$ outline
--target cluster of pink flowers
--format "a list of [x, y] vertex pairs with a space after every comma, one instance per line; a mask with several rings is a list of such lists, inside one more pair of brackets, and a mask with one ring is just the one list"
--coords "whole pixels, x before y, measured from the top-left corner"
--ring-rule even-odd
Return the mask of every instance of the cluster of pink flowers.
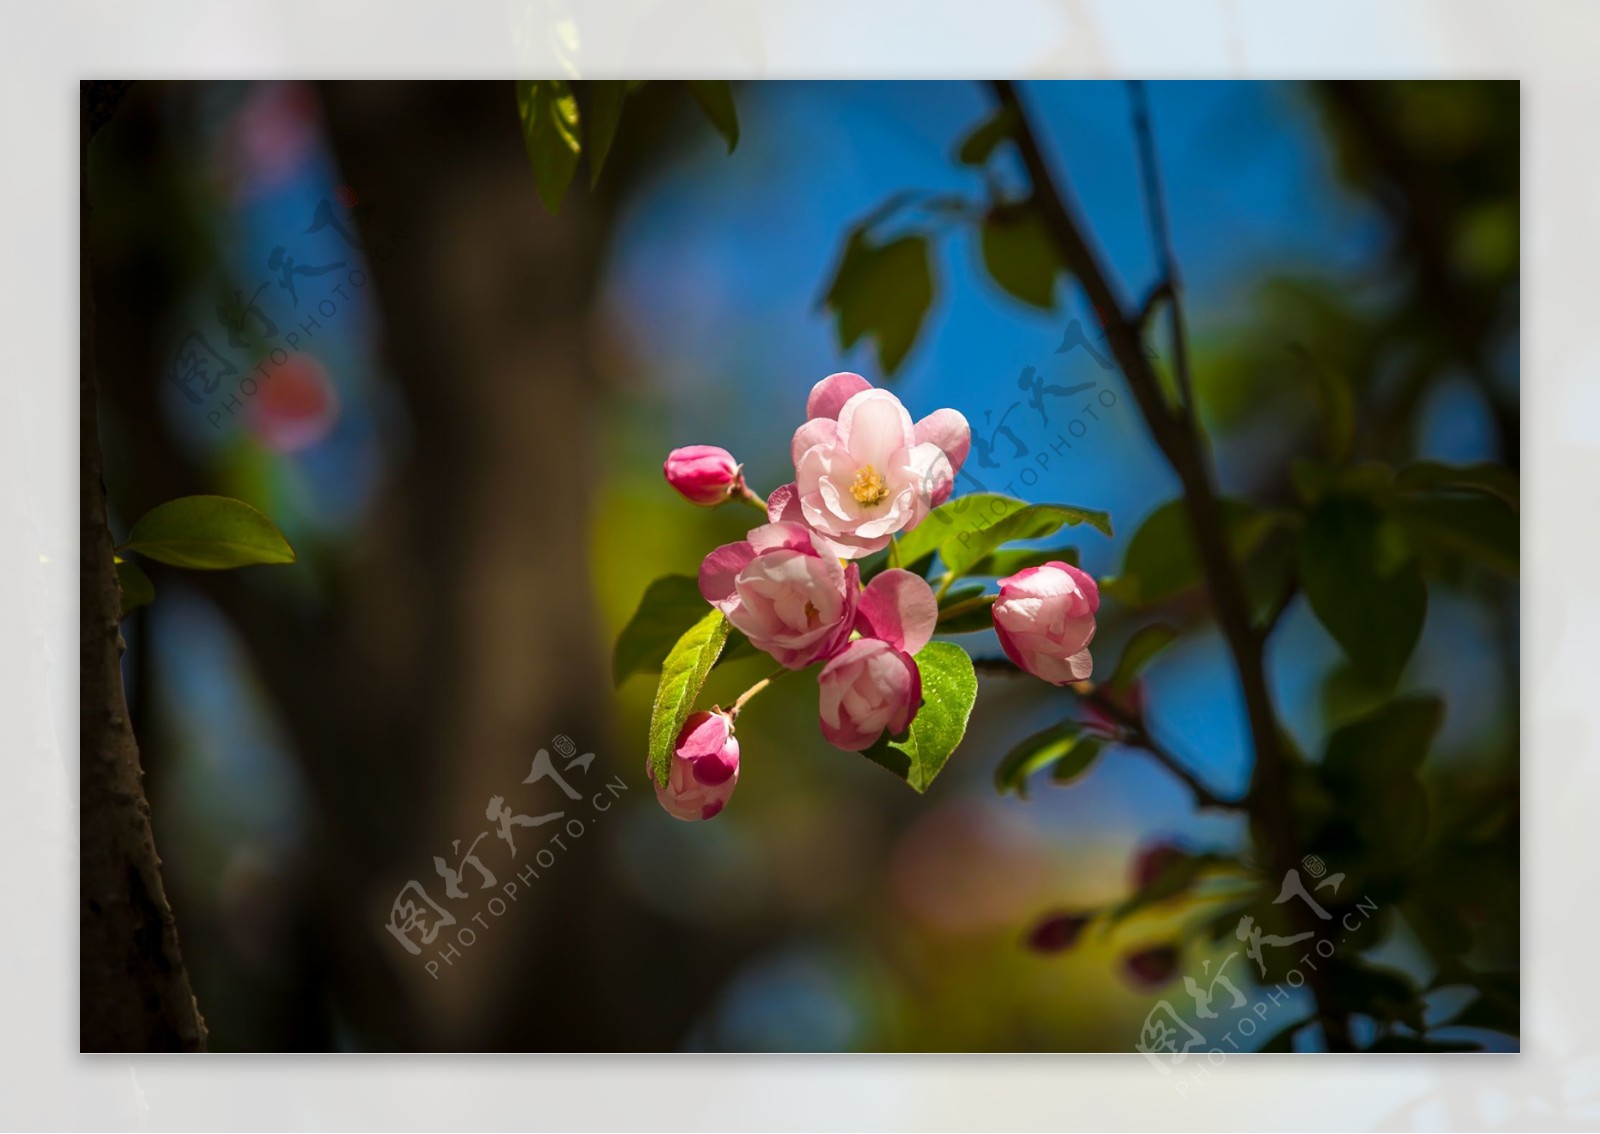
[[[700, 591], [754, 645], [790, 671], [822, 663], [818, 676], [820, 730], [831, 745], [856, 752], [908, 729], [922, 703], [921, 676], [914, 656], [932, 637], [939, 615], [937, 598], [922, 576], [895, 567], [881, 571], [863, 588], [857, 561], [887, 547], [896, 535], [912, 530], [949, 497], [971, 446], [968, 422], [954, 409], [941, 409], [915, 422], [897, 397], [853, 373], [838, 373], [817, 382], [807, 401], [807, 417], [790, 444], [796, 478], [765, 498], [768, 522], [705, 556], [699, 572]], [[1060, 685], [1088, 677], [1098, 591], [1092, 578], [1074, 566], [1052, 562], [1002, 579], [993, 617], [1002, 646], [1014, 663], [1046, 680]], [[730, 712], [694, 713], [678, 736], [669, 783], [656, 789], [664, 807], [678, 819], [708, 818], [722, 809], [737, 782], [739, 753]], [[697, 505], [714, 506], [743, 496], [760, 503], [743, 481], [742, 466], [724, 449], [698, 445], [671, 451], [663, 467], [667, 481], [684, 497]]]

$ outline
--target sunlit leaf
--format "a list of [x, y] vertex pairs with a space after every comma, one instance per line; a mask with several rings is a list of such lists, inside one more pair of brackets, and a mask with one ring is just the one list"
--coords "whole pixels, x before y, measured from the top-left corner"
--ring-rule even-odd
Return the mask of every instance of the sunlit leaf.
[[674, 744], [688, 717], [711, 669], [722, 650], [728, 636], [729, 624], [720, 610], [712, 609], [677, 641], [664, 659], [661, 676], [653, 706], [649, 732], [649, 761], [657, 786], [665, 786], [670, 773]]
[[729, 153], [733, 152], [739, 140], [739, 124], [731, 87], [729, 81], [690, 81], [688, 85], [693, 96], [710, 122], [726, 141]]
[[900, 554], [906, 563], [914, 562], [937, 549], [948, 568], [958, 575], [966, 574], [1002, 544], [1017, 540], [1044, 538], [1065, 526], [1088, 524], [1109, 537], [1113, 531], [1108, 513], [1058, 504], [1034, 504], [997, 494], [975, 493], [952, 499], [934, 510], [921, 524], [900, 538]]
[[567, 82], [560, 80], [535, 80], [516, 82], [516, 93], [524, 143], [541, 200], [549, 212], [557, 213], [573, 177], [581, 150], [580, 125], [578, 102]]
[[936, 641], [928, 643], [915, 657], [921, 676], [923, 703], [903, 740], [882, 740], [862, 754], [905, 780], [914, 790], [924, 793], [962, 740], [977, 692], [977, 678], [970, 656], [957, 645]]
[[197, 569], [223, 569], [258, 564], [279, 564], [295, 562], [295, 553], [270, 519], [248, 504], [225, 496], [199, 495], [176, 499], [158, 506], [137, 520], [120, 551], [131, 551], [173, 566]]

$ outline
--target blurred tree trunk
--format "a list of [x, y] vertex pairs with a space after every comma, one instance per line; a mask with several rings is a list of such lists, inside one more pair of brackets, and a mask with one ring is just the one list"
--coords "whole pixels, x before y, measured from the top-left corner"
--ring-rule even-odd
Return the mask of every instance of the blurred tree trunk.
[[[485, 804], [496, 794], [527, 815], [560, 807], [558, 792], [521, 785], [536, 751], [563, 733], [596, 756], [585, 783], [625, 776], [631, 791], [646, 790], [634, 752], [614, 738], [588, 565], [590, 487], [600, 479], [588, 322], [603, 226], [587, 195], [575, 188], [558, 218], [543, 212], [525, 156], [511, 83], [340, 83], [319, 88], [343, 181], [358, 194], [382, 355], [404, 407], [381, 424], [389, 472], [370, 511], [335, 555], [295, 569], [329, 571], [321, 607], [295, 605], [250, 572], [187, 573], [232, 623], [288, 732], [314, 797], [293, 979], [299, 1023], [285, 1043], [427, 1050], [646, 1050], [676, 1047], [724, 969], [724, 952], [641, 909], [616, 885], [608, 826], [584, 836], [435, 980], [423, 967], [450, 943], [447, 929], [421, 958], [408, 955], [384, 929], [394, 897], [410, 878], [444, 897], [431, 863], [490, 827]], [[108, 383], [118, 420], [139, 443], [116, 487], [127, 515], [172, 496], [214, 488], [163, 419], [156, 376], [164, 369], [157, 339], [186, 283], [160, 228], [185, 212], [180, 201], [156, 191], [138, 222], [141, 249], [117, 263], [116, 308], [99, 316], [120, 380]], [[120, 126], [140, 162], [191, 144], [153, 98]], [[639, 969], [642, 939], [679, 958], [676, 980], [645, 988], [609, 975]], [[520, 830], [516, 866], [491, 833], [484, 859], [507, 882], [543, 841], [540, 831]], [[460, 902], [462, 921], [479, 906]]]
[[99, 409], [89, 228], [88, 160], [91, 137], [113, 114], [127, 83], [83, 82], [80, 92], [80, 551], [80, 1050], [101, 1052], [205, 1051], [206, 1035], [179, 946], [175, 919], [164, 889], [143, 782], [138, 745], [130, 723], [121, 672], [121, 592], [115, 572], [99, 433]]

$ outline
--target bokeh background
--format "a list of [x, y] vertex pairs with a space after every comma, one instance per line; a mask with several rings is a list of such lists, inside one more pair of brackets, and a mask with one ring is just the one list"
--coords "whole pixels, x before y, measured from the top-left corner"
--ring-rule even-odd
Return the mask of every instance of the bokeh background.
[[[900, 190], [980, 195], [983, 175], [952, 160], [957, 141], [990, 111], [978, 84], [746, 84], [736, 88], [742, 139], [732, 155], [674, 83], [638, 92], [599, 187], [576, 186], [555, 218], [540, 208], [508, 84], [138, 84], [97, 144], [90, 196], [108, 484], [118, 522], [177, 494], [223, 492], [261, 506], [301, 552], [298, 565], [205, 577], [152, 568], [158, 599], [128, 622], [126, 672], [170, 894], [213, 1047], [237, 1050], [1130, 1050], [1151, 1007], [1174, 990], [1129, 970], [1129, 956], [1172, 939], [1185, 910], [1164, 908], [1050, 956], [1025, 945], [1036, 918], [1125, 896], [1141, 846], [1236, 850], [1243, 823], [1194, 811], [1184, 789], [1138, 751], [1113, 749], [1076, 785], [1000, 797], [991, 776], [1010, 744], [1063, 714], [1062, 696], [1037, 683], [986, 677], [968, 738], [926, 797], [821, 740], [805, 683], [774, 687], [741, 718], [743, 776], [732, 805], [712, 823], [674, 823], [657, 808], [641, 768], [653, 681], [610, 682], [609, 647], [649, 582], [744, 534], [747, 513], [690, 509], [660, 481], [665, 450], [697, 441], [729, 447], [762, 491], [786, 480], [787, 444], [813, 381], [842, 368], [880, 379], [870, 347], [842, 353], [822, 298], [849, 228]], [[1518, 463], [1518, 98], [1515, 84], [1309, 85], [1208, 83], [1149, 87], [1203, 405], [1226, 491], [1268, 501], [1291, 496], [1287, 466], [1320, 429], [1316, 384], [1303, 358], [1352, 376], [1382, 456]], [[1113, 575], [1137, 523], [1177, 491], [1120, 381], [1082, 350], [1056, 354], [1069, 320], [1094, 321], [1071, 289], [1053, 313], [1022, 306], [989, 281], [970, 230], [951, 223], [937, 241], [937, 294], [925, 328], [893, 385], [915, 415], [954, 405], [983, 437], [1004, 420], [1030, 453], [999, 439], [990, 489], [1038, 469], [1020, 495], [1111, 511], [1118, 536], [1079, 541], [1086, 568]], [[528, 762], [559, 735], [596, 754], [587, 777], [629, 786], [436, 980], [384, 930], [395, 894], [412, 877], [438, 892], [431, 859], [481, 831], [490, 795], [533, 811]], [[1517, 799], [1517, 588], [1469, 576], [1431, 590], [1425, 636], [1401, 684], [1443, 692], [1449, 712], [1429, 762], [1430, 788]], [[1074, 82], [1027, 87], [1058, 163], [1128, 294], [1155, 283], [1125, 85]], [[1154, 728], [1210, 786], [1234, 794], [1249, 781], [1248, 734], [1223, 643], [1201, 625], [1148, 672]], [[1315, 618], [1297, 600], [1273, 642], [1270, 677], [1287, 727], [1304, 747], [1371, 701]], [[1498, 968], [1517, 968], [1515, 830], [1499, 856], [1462, 866], [1481, 948]], [[1065, 385], [1094, 382], [1115, 399], [1042, 468], [1037, 461], [1078, 414], [1012, 407], [1025, 366]], [[194, 400], [170, 376], [175, 354], [196, 336], [237, 371]], [[1426, 981], [1428, 952], [1396, 917], [1380, 960]], [[718, 669], [707, 696], [727, 701], [767, 669], [758, 659]], [[1188, 938], [1176, 980], [1219, 951]], [[248, 397], [238, 383], [264, 361], [274, 374]], [[277, 331], [282, 364], [260, 345], [263, 313]], [[510, 877], [503, 850], [489, 846], [484, 862]]]

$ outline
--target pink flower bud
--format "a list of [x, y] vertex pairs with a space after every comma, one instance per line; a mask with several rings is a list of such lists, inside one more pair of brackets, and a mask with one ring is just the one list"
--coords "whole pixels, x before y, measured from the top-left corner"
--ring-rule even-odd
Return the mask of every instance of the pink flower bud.
[[1056, 560], [1041, 566], [1031, 567], [999, 581], [1001, 591], [993, 607], [993, 621], [1002, 649], [1020, 668], [1052, 684], [1064, 685], [1091, 677], [1093, 661], [1087, 648], [1094, 636], [1099, 591], [1093, 578], [1078, 568]]
[[830, 744], [847, 751], [865, 751], [887, 730], [894, 736], [908, 728], [921, 704], [920, 673], [912, 657], [885, 641], [864, 637], [849, 643], [819, 673], [821, 731]]
[[[699, 711], [688, 718], [676, 741], [667, 787], [656, 786], [656, 794], [663, 808], [675, 818], [687, 821], [709, 819], [720, 812], [732, 794], [739, 777], [739, 743], [732, 733], [732, 722], [727, 715], [719, 712]], [[647, 760], [646, 773], [655, 782]]]
[[736, 489], [741, 480], [740, 466], [726, 450], [714, 446], [694, 445], [672, 450], [664, 464], [664, 474], [669, 484], [691, 503], [703, 506], [713, 506], [723, 503]]
[[1156, 989], [1170, 982], [1176, 973], [1180, 959], [1179, 951], [1174, 945], [1162, 945], [1136, 952], [1125, 957], [1123, 961], [1124, 970], [1134, 983], [1146, 989]]
[[1158, 842], [1141, 848], [1134, 857], [1132, 869], [1134, 890], [1141, 891], [1147, 889], [1177, 864], [1191, 857], [1189, 852], [1180, 846], [1164, 842]]
[[1046, 916], [1038, 921], [1027, 934], [1027, 946], [1034, 951], [1041, 953], [1055, 953], [1070, 949], [1077, 942], [1090, 920], [1087, 914], [1069, 912], [1059, 912]]

